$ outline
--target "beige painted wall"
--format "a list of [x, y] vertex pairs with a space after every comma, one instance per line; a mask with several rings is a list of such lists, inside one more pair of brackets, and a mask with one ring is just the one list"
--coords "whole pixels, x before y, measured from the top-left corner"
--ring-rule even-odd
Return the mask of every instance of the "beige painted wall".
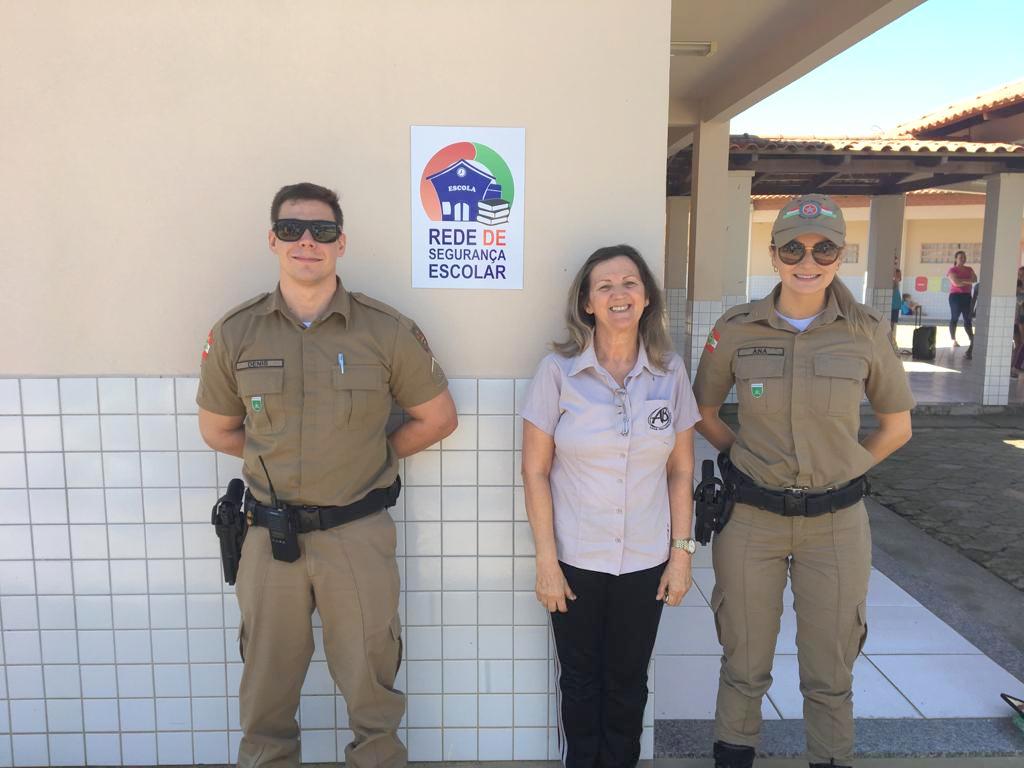
[[[451, 376], [529, 376], [552, 335], [560, 333], [566, 288], [579, 263], [597, 246], [626, 241], [662, 264], [670, 6], [668, 0], [645, 2], [642, 12], [618, 0], [535, 1], [478, 4], [452, 0], [253, 2], [240, 0], [156, 2], [36, 0], [4, 3], [0, 33], [0, 114], [5, 115], [0, 157], [4, 240], [0, 241], [0, 280], [4, 293], [0, 374], [194, 374], [208, 327], [227, 308], [274, 285], [277, 269], [266, 247], [269, 200], [280, 185], [306, 179], [336, 187], [342, 196], [350, 248], [339, 269], [347, 286], [387, 301], [418, 320]], [[410, 287], [409, 134], [413, 124], [522, 126], [526, 128], [525, 290], [519, 291], [414, 290]]]
[[[921, 264], [921, 244], [939, 242], [982, 242], [983, 219], [949, 219], [939, 220], [907, 221], [905, 225], [906, 239], [906, 248], [904, 252], [904, 276], [911, 279], [905, 284], [912, 287], [914, 278], [921, 276], [929, 277], [945, 275], [952, 263], [939, 264], [935, 263]], [[980, 272], [980, 264], [973, 263], [973, 268]]]

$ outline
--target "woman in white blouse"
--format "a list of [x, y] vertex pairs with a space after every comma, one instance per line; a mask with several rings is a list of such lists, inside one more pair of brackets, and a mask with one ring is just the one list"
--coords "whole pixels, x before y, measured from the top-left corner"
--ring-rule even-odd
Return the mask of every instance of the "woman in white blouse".
[[559, 734], [563, 760], [567, 768], [633, 768], [639, 757], [643, 714], [647, 698], [647, 670], [663, 605], [677, 606], [691, 586], [693, 424], [700, 418], [684, 366], [672, 349], [666, 330], [663, 296], [651, 272], [634, 247], [619, 245], [599, 249], [586, 260], [569, 290], [567, 311], [568, 339], [541, 361], [523, 406], [523, 472], [527, 509], [536, 547], [536, 597], [551, 614], [559, 682]]

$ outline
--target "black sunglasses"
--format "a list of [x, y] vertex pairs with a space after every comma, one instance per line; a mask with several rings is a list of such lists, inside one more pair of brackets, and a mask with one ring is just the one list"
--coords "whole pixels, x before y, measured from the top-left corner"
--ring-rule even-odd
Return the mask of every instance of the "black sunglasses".
[[294, 242], [300, 240], [307, 228], [315, 241], [321, 243], [331, 243], [337, 241], [341, 234], [341, 227], [334, 221], [312, 221], [297, 219], [279, 219], [273, 223], [273, 232], [278, 239], [287, 242]]
[[[842, 249], [835, 243], [829, 240], [824, 240], [815, 244], [811, 249], [811, 255], [815, 262], [822, 266], [829, 266], [835, 263]], [[776, 249], [779, 259], [786, 265], [795, 265], [801, 262], [806, 254], [806, 248], [803, 243], [793, 240]]]

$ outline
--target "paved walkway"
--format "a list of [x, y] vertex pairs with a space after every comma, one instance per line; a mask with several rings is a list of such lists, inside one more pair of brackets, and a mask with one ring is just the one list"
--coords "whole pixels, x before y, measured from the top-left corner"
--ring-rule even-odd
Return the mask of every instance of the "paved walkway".
[[964, 415], [914, 415], [914, 436], [907, 445], [870, 472], [873, 496], [883, 505], [1024, 592], [1024, 410], [998, 414]]

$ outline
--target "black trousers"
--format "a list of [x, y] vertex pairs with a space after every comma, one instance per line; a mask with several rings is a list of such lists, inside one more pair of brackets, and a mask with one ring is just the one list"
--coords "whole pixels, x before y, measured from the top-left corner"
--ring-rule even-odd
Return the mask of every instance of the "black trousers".
[[551, 618], [557, 653], [556, 664], [559, 686], [559, 742], [565, 768], [633, 768], [639, 760], [644, 708], [648, 699], [647, 673], [663, 605], [655, 597], [664, 565], [618, 576], [581, 569], [561, 563], [562, 570], [577, 599], [568, 603], [568, 613], [552, 613]]

